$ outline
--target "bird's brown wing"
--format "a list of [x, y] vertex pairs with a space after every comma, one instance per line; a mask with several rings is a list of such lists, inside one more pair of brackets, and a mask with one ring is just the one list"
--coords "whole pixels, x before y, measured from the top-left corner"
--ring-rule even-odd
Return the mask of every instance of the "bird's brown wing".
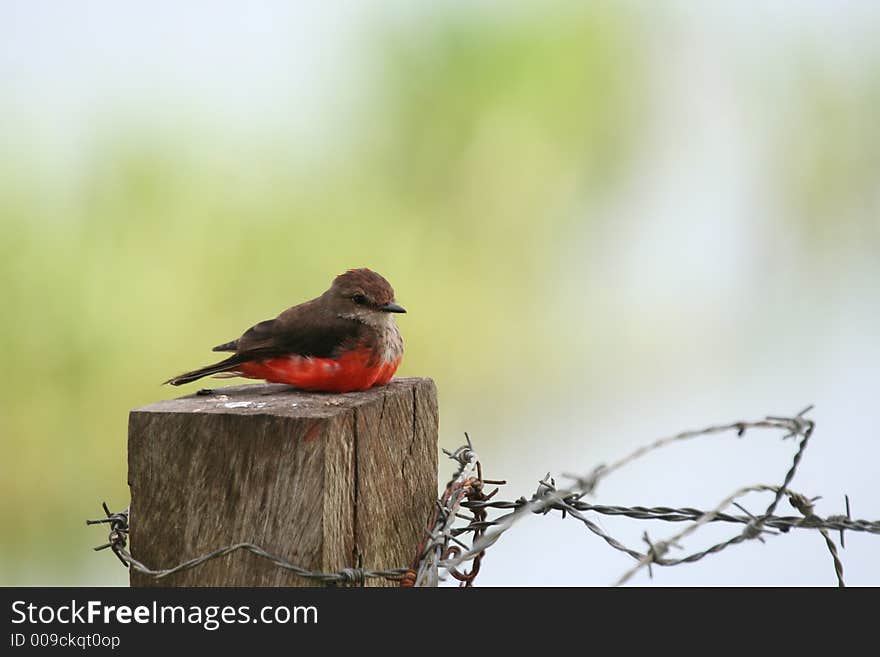
[[245, 340], [245, 344], [251, 343], [255, 343], [272, 335], [273, 328], [277, 318], [275, 319], [267, 320], [260, 322], [249, 329], [239, 338], [214, 347], [211, 351], [220, 352], [233, 352], [237, 351], [242, 340]]
[[322, 358], [334, 357], [344, 346], [358, 343], [364, 326], [356, 321], [340, 318], [334, 314], [321, 313], [315, 306], [315, 301], [310, 301], [288, 309], [274, 319], [260, 322], [249, 329], [237, 340], [215, 347], [214, 351], [234, 351], [239, 355], [255, 358], [268, 358], [290, 354]]

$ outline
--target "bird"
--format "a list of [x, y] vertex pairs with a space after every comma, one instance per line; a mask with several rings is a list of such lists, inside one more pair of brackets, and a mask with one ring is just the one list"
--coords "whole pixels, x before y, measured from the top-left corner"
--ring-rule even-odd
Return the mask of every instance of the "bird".
[[407, 312], [396, 302], [393, 288], [383, 276], [367, 268], [350, 269], [335, 277], [328, 289], [318, 297], [289, 308], [273, 319], [262, 321], [251, 327], [238, 338], [213, 347], [214, 352], [234, 352], [228, 358], [169, 379], [164, 383], [177, 386], [189, 383], [207, 376], [226, 377], [238, 376], [286, 384], [305, 391], [336, 393], [360, 391], [387, 384], [395, 373], [403, 357], [403, 341], [393, 315]]

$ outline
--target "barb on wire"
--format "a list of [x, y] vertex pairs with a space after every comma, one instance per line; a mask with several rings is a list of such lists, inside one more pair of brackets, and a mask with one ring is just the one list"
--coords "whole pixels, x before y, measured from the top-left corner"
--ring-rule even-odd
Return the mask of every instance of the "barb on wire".
[[[412, 569], [415, 573], [413, 580], [415, 586], [436, 586], [439, 580], [438, 572], [440, 564], [447, 559], [456, 557], [469, 547], [455, 537], [453, 529], [456, 519], [461, 517], [459, 510], [464, 500], [475, 502], [487, 502], [496, 493], [497, 489], [487, 496], [483, 491], [485, 482], [482, 476], [482, 468], [469, 436], [465, 433], [467, 444], [451, 452], [443, 450], [448, 457], [458, 463], [458, 469], [437, 504], [426, 531], [427, 535], [417, 553], [417, 563]], [[456, 567], [448, 568], [448, 572], [464, 586], [471, 586], [480, 569], [483, 555], [479, 553], [474, 555], [470, 571], [462, 572]], [[476, 509], [473, 513], [473, 521], [485, 522], [486, 511]], [[482, 536], [484, 529], [474, 528], [474, 536]], [[492, 483], [504, 484], [503, 480]]]
[[[472, 586], [481, 569], [487, 550], [523, 518], [555, 511], [578, 522], [612, 548], [628, 555], [636, 562], [616, 580], [615, 585], [623, 584], [644, 567], [653, 578], [653, 565], [666, 567], [694, 562], [749, 540], [761, 540], [794, 530], [819, 531], [831, 556], [839, 586], [844, 586], [843, 565], [830, 532], [838, 532], [843, 549], [845, 530], [880, 535], [880, 521], [852, 519], [849, 495], [845, 497], [846, 513], [822, 518], [815, 513], [814, 502], [819, 498], [810, 498], [790, 488], [816, 425], [805, 416], [813, 407], [809, 407], [792, 417], [768, 416], [761, 420], [715, 425], [662, 438], [637, 449], [609, 465], [601, 465], [585, 476], [565, 475], [574, 482], [567, 488], [559, 488], [548, 472], [530, 497], [522, 496], [515, 500], [497, 500], [498, 487], [487, 493], [486, 486], [501, 486], [505, 481], [484, 479], [482, 465], [467, 433], [465, 445], [445, 454], [456, 463], [455, 471], [427, 521], [425, 535], [410, 566], [387, 570], [366, 570], [360, 567], [329, 573], [311, 571], [291, 563], [249, 542], [229, 545], [166, 569], [151, 569], [133, 558], [126, 548], [128, 532], [128, 510], [112, 514], [104, 504], [105, 517], [87, 524], [108, 523], [110, 528], [109, 542], [94, 549], [111, 549], [123, 564], [158, 580], [239, 550], [245, 550], [301, 577], [338, 585], [362, 584], [366, 579], [376, 578], [399, 582], [402, 587], [438, 585], [444, 572], [465, 586]], [[781, 485], [758, 484], [739, 488], [708, 510], [689, 507], [595, 505], [585, 499], [605, 477], [653, 451], [681, 441], [732, 432], [739, 438], [754, 430], [781, 430], [784, 439], [799, 438], [797, 448]], [[628, 546], [611, 535], [586, 514], [690, 524], [666, 539], [654, 540], [645, 531], [642, 536], [646, 549]], [[728, 539], [682, 557], [669, 557], [671, 549], [682, 550], [683, 541], [708, 523], [739, 525], [743, 528]], [[737, 500], [752, 493], [769, 493], [773, 496], [762, 515], [752, 514]], [[775, 516], [778, 503], [785, 497], [800, 516]], [[736, 507], [741, 513], [731, 513], [730, 506]], [[490, 519], [492, 511], [503, 512]]]
[[[843, 566], [838, 554], [836, 547], [830, 536], [827, 528], [823, 527], [817, 527], [818, 531], [823, 538], [832, 558], [839, 587], [845, 587], [845, 583], [843, 577]], [[814, 503], [818, 498], [807, 499], [806, 496], [796, 493], [788, 492], [789, 503], [801, 513], [805, 519], [815, 518], [814, 507]], [[848, 496], [846, 496], [847, 506], [847, 515], [849, 515], [849, 509]], [[841, 528], [841, 543], [843, 547], [843, 531]]]

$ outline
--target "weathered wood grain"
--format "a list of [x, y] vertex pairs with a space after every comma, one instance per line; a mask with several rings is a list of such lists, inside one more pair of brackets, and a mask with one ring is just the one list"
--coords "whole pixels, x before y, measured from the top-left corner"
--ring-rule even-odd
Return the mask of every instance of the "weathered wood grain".
[[[133, 557], [151, 568], [166, 568], [214, 549], [237, 542], [250, 542], [310, 570], [335, 571], [362, 563], [364, 568], [381, 569], [411, 565], [437, 495], [437, 439], [438, 417], [436, 389], [431, 379], [403, 378], [365, 392], [342, 394], [307, 393], [272, 383], [216, 388], [210, 396], [193, 395], [132, 410], [129, 422], [129, 484], [131, 489], [130, 542]], [[313, 584], [246, 552], [237, 552], [158, 581], [131, 571], [131, 586], [296, 586]]]

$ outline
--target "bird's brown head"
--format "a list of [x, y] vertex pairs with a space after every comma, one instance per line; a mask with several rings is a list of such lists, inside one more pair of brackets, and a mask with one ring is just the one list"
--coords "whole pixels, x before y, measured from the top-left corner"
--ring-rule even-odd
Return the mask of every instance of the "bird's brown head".
[[405, 309], [396, 303], [394, 290], [385, 278], [370, 269], [363, 268], [349, 270], [335, 278], [330, 288], [324, 295], [339, 315], [372, 324], [387, 320], [390, 313], [406, 313]]

